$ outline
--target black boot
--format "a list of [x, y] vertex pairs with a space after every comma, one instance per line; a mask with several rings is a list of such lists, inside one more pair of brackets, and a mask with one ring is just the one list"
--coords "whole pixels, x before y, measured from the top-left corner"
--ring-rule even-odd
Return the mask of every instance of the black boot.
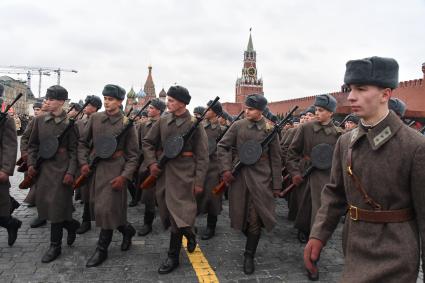
[[76, 238], [76, 232], [79, 227], [80, 227], [80, 223], [77, 220], [73, 219], [70, 221], [64, 221], [64, 227], [67, 231], [68, 232], [67, 237], [67, 245], [70, 246], [73, 244]]
[[41, 219], [38, 217], [37, 217], [31, 221], [30, 226], [32, 228], [37, 228], [43, 226], [47, 223], [47, 221], [43, 219]]
[[130, 192], [131, 199], [132, 199], [130, 203], [136, 204], [132, 206], [138, 205], [137, 204], [137, 202], [138, 202], [136, 198], [136, 187], [133, 182], [127, 182], [127, 187], [129, 194]]
[[196, 236], [193, 232], [191, 227], [185, 227], [180, 229], [181, 234], [182, 234], [186, 237], [187, 241], [187, 250], [189, 253], [193, 253], [195, 249], [197, 244], [196, 240]]
[[113, 230], [108, 230], [102, 229], [100, 232], [97, 247], [94, 253], [87, 262], [86, 267], [95, 267], [99, 265], [105, 261], [107, 259], [108, 255], [108, 248], [110, 243], [111, 243], [113, 232]]
[[258, 244], [260, 238], [260, 234], [256, 235], [249, 233], [247, 235], [247, 239], [244, 256], [244, 265], [243, 267], [244, 273], [248, 275], [254, 273], [255, 269], [254, 258]]
[[180, 233], [171, 233], [169, 250], [167, 259], [161, 264], [158, 270], [159, 275], [160, 274], [167, 274], [171, 272], [176, 268], [179, 266], [179, 258], [182, 241], [182, 234]]
[[118, 227], [118, 231], [119, 231], [123, 234], [123, 238], [121, 246], [121, 250], [124, 251], [130, 250], [128, 249], [130, 248], [132, 241], [131, 242], [132, 238], [136, 233], [136, 231], [134, 228], [131, 224], [128, 224]]
[[14, 211], [15, 210], [20, 207], [20, 203], [15, 200], [17, 199], [14, 199], [11, 195], [10, 198], [11, 204], [10, 215], [12, 215]]
[[43, 255], [42, 260], [43, 263], [48, 263], [55, 260], [61, 253], [61, 243], [63, 235], [63, 223], [52, 223], [51, 226], [51, 242], [49, 250]]
[[4, 217], [0, 217], [0, 226], [1, 226], [7, 229], [8, 235], [8, 245], [11, 246], [14, 244], [17, 238], [18, 229], [21, 227], [22, 223], [21, 221], [11, 216], [6, 216]]
[[202, 240], [206, 240], [210, 239], [215, 236], [215, 231], [217, 220], [217, 216], [208, 214], [207, 219], [207, 227], [205, 231], [201, 237]]
[[[142, 194], [141, 190], [136, 187], [134, 190], [135, 191], [134, 195], [135, 194], [134, 198], [132, 198], [131, 202], [129, 203], [129, 207], [133, 207], [138, 205], [138, 204], [141, 199], [141, 192]], [[131, 196], [133, 197], [133, 195]]]
[[145, 236], [152, 232], [152, 225], [155, 215], [155, 213], [148, 210], [146, 206], [145, 211], [144, 220], [144, 224], [141, 228], [138, 233], [139, 236]]

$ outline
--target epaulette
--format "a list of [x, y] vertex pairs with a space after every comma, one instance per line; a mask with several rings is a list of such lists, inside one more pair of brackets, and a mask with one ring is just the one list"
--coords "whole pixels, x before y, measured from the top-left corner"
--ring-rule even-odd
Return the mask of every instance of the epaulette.
[[196, 117], [191, 115], [191, 119], [192, 123], [194, 123], [198, 120], [197, 119]]
[[266, 123], [266, 127], [264, 128], [266, 128], [266, 132], [268, 132], [272, 130], [273, 128], [273, 126], [268, 123]]
[[123, 124], [124, 126], [128, 125], [129, 121], [129, 118], [126, 116], [124, 116], [123, 119]]

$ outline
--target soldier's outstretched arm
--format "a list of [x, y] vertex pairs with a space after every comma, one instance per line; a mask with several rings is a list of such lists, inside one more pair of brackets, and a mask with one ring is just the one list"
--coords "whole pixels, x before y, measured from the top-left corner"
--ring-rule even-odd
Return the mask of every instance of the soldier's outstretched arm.
[[422, 258], [422, 270], [425, 270], [425, 205], [425, 172], [424, 174], [425, 166], [425, 137], [424, 142], [419, 146], [412, 161], [411, 180], [411, 191], [413, 203], [419, 230], [422, 250], [421, 254]]

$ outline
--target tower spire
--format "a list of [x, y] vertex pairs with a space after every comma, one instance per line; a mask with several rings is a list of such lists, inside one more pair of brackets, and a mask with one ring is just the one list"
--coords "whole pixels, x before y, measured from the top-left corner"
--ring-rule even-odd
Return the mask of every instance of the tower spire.
[[254, 51], [253, 45], [252, 38], [251, 34], [252, 28], [250, 28], [249, 43], [248, 41], [247, 51], [250, 52]]

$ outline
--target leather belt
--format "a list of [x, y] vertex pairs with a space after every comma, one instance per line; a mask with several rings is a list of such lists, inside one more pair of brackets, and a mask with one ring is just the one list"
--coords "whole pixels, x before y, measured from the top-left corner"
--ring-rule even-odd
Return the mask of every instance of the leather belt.
[[193, 152], [187, 151], [186, 152], [182, 152], [180, 156], [183, 157], [193, 157], [194, 153], [193, 155]]
[[413, 209], [409, 208], [397, 210], [369, 210], [361, 209], [350, 204], [348, 208], [350, 219], [354, 221], [361, 221], [373, 223], [396, 223], [409, 221], [414, 219], [415, 215]]
[[262, 161], [267, 160], [269, 156], [268, 154], [265, 154], [261, 156], [260, 159]]
[[115, 151], [111, 157], [112, 158], [114, 159], [120, 157], [124, 155], [124, 151], [122, 150], [118, 150], [116, 151]]
[[309, 161], [311, 160], [310, 156], [306, 155], [304, 155], [303, 158], [304, 160]]
[[59, 147], [57, 151], [57, 153], [63, 153], [67, 151], [67, 148], [63, 147]]

